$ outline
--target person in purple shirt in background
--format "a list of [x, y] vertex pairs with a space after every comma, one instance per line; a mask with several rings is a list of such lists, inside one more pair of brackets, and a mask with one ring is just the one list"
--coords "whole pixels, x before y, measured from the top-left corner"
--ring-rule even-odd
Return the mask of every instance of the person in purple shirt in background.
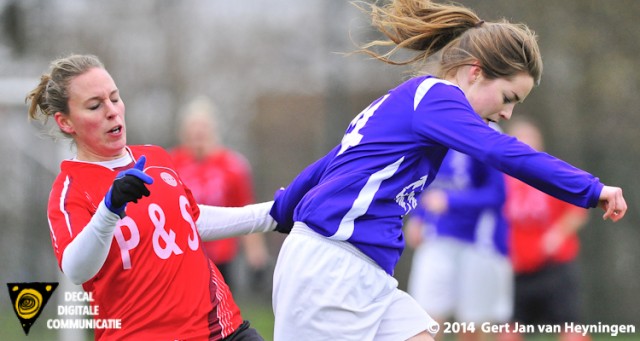
[[[526, 26], [505, 21], [484, 22], [472, 11], [464, 7], [417, 0], [394, 0], [383, 6], [368, 3], [373, 22], [389, 40], [378, 40], [362, 47], [362, 51], [384, 62], [395, 64], [409, 64], [416, 62], [419, 68], [432, 55], [439, 53], [437, 72], [432, 75], [418, 74], [376, 100], [353, 119], [340, 143], [325, 156], [305, 169], [282, 191], [277, 192], [271, 214], [279, 224], [276, 230], [285, 232], [291, 229], [280, 250], [274, 274], [273, 305], [275, 317], [274, 340], [432, 340], [438, 329], [437, 323], [406, 293], [398, 289], [393, 272], [405, 246], [403, 234], [403, 217], [416, 207], [419, 195], [433, 181], [448, 150], [453, 148], [562, 200], [584, 207], [602, 207], [605, 211], [603, 218], [617, 221], [625, 215], [627, 207], [620, 188], [605, 185], [594, 176], [545, 153], [538, 152], [513, 138], [489, 128], [488, 123], [510, 118], [516, 104], [523, 101], [541, 78], [542, 62], [535, 34]], [[415, 51], [415, 57], [404, 61], [392, 60], [395, 53], [404, 48]], [[389, 53], [379, 52], [379, 47], [391, 47]]]
[[514, 278], [508, 255], [508, 226], [503, 212], [505, 201], [505, 182], [503, 173], [460, 152], [450, 149], [443, 161], [436, 178], [420, 197], [418, 207], [408, 215], [405, 225], [405, 235], [408, 246], [415, 249], [408, 281], [407, 292], [440, 324], [449, 322], [449, 333], [458, 333], [458, 340], [489, 340], [484, 336], [480, 327], [482, 323], [500, 324], [509, 322], [513, 311], [513, 298]]

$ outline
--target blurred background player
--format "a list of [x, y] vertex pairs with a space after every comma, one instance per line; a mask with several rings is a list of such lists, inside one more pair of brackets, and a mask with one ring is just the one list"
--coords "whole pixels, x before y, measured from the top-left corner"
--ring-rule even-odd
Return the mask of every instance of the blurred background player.
[[[441, 324], [447, 320], [462, 322], [458, 340], [484, 340], [480, 326], [483, 322], [505, 323], [510, 321], [513, 304], [513, 272], [508, 258], [507, 241], [507, 226], [503, 213], [505, 198], [505, 186], [503, 173], [466, 155], [454, 150], [449, 150], [434, 181], [420, 198], [419, 205], [407, 220], [405, 234], [408, 246], [415, 248], [408, 284], [408, 293], [416, 299], [428, 313]], [[441, 333], [436, 339], [444, 338], [445, 334]], [[498, 130], [497, 125], [491, 124]]]
[[[586, 210], [550, 196], [514, 178], [506, 176], [507, 192], [506, 215], [511, 227], [510, 250], [515, 276], [515, 296], [514, 321], [529, 325], [548, 324], [564, 326], [565, 322], [580, 323], [580, 302], [579, 277], [577, 258], [579, 251], [579, 239], [577, 233], [587, 222], [588, 218]], [[507, 132], [540, 152], [544, 150], [543, 136], [537, 125], [530, 120], [520, 118], [508, 123]], [[589, 340], [588, 336], [584, 337], [579, 334], [560, 334], [559, 340]]]
[[[229, 207], [239, 207], [254, 203], [253, 179], [249, 162], [244, 156], [224, 146], [220, 138], [216, 108], [212, 100], [204, 96], [200, 96], [191, 101], [184, 109], [180, 116], [179, 133], [180, 144], [171, 151], [176, 169], [199, 203], [216, 206]], [[233, 268], [238, 252], [239, 247], [243, 248], [246, 261], [251, 271], [254, 280], [266, 280], [264, 271], [269, 259], [263, 234], [252, 234], [239, 237], [205, 242], [204, 246], [207, 253], [214, 262], [231, 288], [236, 291], [238, 285], [237, 270]], [[242, 240], [242, 246], [238, 240]]]

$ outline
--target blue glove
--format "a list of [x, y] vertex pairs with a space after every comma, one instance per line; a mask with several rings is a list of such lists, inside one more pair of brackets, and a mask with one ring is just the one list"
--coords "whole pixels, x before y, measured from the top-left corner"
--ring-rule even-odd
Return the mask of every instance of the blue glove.
[[136, 201], [144, 196], [149, 196], [150, 192], [145, 184], [153, 184], [153, 178], [143, 172], [146, 160], [146, 156], [141, 156], [134, 166], [135, 167], [119, 172], [105, 197], [105, 204], [108, 209], [122, 218], [125, 216], [124, 210], [128, 202], [138, 203]]

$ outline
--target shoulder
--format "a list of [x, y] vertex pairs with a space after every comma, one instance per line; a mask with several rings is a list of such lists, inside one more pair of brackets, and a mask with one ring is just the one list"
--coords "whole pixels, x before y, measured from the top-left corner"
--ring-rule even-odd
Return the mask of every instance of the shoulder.
[[442, 105], [446, 103], [450, 106], [454, 103], [458, 103], [457, 107], [461, 106], [468, 110], [470, 107], [462, 90], [456, 85], [448, 81], [428, 75], [411, 78], [389, 92], [392, 93], [403, 93], [411, 97], [406, 99], [407, 101], [412, 100], [413, 109], [416, 110], [420, 107], [425, 107], [425, 103], [430, 103], [429, 107], [433, 109], [435, 103]]
[[128, 147], [133, 155], [135, 159], [136, 159], [143, 155], [147, 156], [147, 160], [158, 158], [170, 158], [170, 155], [168, 151], [162, 147], [155, 145], [135, 145]]
[[148, 144], [144, 145], [136, 145], [128, 146], [128, 147], [135, 156], [138, 153], [150, 152], [153, 153], [161, 153], [168, 154], [167, 150], [162, 147], [155, 145]]
[[429, 92], [433, 89], [437, 89], [441, 91], [450, 92], [457, 94], [463, 94], [462, 90], [455, 84], [443, 79], [438, 78], [430, 75], [423, 76], [418, 76], [407, 80], [398, 86], [396, 89], [400, 89], [404, 88], [413, 90], [417, 94], [425, 94]]
[[90, 207], [93, 209], [97, 208], [97, 204], [99, 203], [115, 175], [111, 169], [91, 163], [79, 161], [66, 160], [61, 163], [61, 171], [53, 182], [49, 198], [50, 203], [64, 201], [66, 202], [64, 210], [69, 210], [73, 205], [68, 204], [71, 202], [77, 203], [84, 208]]
[[61, 170], [56, 177], [52, 185], [50, 196], [50, 198], [58, 196], [60, 192], [64, 192], [64, 188], [68, 188], [70, 181], [70, 172], [73, 168], [73, 165], [67, 165], [64, 163], [68, 161], [63, 161], [61, 165]]
[[111, 172], [108, 168], [88, 162], [72, 160], [63, 160], [60, 166], [61, 170], [54, 181], [54, 185], [63, 185], [64, 183], [75, 182], [81, 182], [79, 183], [87, 182], [92, 183], [97, 176], [101, 176], [106, 173], [107, 174]]

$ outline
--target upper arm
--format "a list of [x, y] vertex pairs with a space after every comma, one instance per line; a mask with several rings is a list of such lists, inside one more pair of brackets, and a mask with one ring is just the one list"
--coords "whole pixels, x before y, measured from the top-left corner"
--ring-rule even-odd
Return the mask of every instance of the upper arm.
[[52, 188], [49, 199], [47, 213], [53, 249], [60, 266], [62, 260], [62, 256], [66, 247], [88, 223], [93, 215], [89, 204], [87, 200], [82, 198], [82, 194], [77, 189], [68, 177], [61, 181], [57, 181]]

